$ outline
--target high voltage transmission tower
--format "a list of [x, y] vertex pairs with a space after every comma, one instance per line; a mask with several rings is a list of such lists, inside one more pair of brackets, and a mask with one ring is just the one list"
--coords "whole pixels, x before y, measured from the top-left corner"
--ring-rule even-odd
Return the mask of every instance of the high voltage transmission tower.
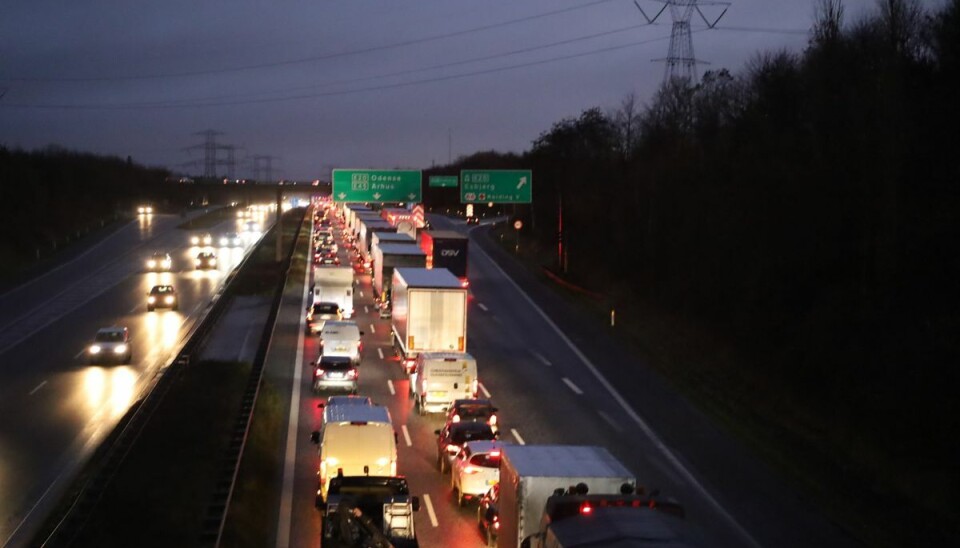
[[[656, 59], [653, 61], [665, 61], [666, 65], [664, 76], [665, 83], [677, 78], [681, 78], [693, 83], [697, 81], [698, 77], [696, 65], [699, 61], [695, 58], [690, 23], [693, 13], [698, 13], [708, 28], [714, 28], [730, 6], [731, 2], [724, 2], [697, 0], [650, 0], [663, 3], [663, 7], [651, 18], [644, 11], [638, 2], [633, 2], [649, 24], [653, 24], [669, 6], [672, 22], [671, 35], [667, 58]], [[722, 13], [711, 22], [704, 14], [700, 7], [706, 5], [714, 5], [723, 6]]]

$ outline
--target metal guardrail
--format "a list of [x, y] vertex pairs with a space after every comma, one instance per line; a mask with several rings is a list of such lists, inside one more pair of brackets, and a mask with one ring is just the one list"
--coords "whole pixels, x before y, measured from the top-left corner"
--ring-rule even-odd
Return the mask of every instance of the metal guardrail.
[[220, 297], [229, 294], [233, 280], [259, 250], [270, 234], [279, 227], [279, 211], [278, 221], [271, 230], [265, 232], [239, 264], [227, 275], [218, 293], [211, 297], [210, 309], [191, 329], [185, 337], [185, 342], [176, 356], [166, 368], [161, 368], [152, 385], [146, 388], [143, 397], [132, 405], [115, 429], [102, 443], [98, 451], [101, 455], [95, 463], [91, 458], [92, 470], [55, 526], [39, 544], [44, 547], [69, 546], [75, 539], [95, 509], [105, 490], [126, 458], [155, 411], [159, 408], [170, 389], [185, 368], [189, 366], [192, 356], [202, 345], [225, 311], [230, 301]]
[[[219, 546], [221, 542], [227, 513], [232, 499], [241, 462], [241, 458], [247, 442], [264, 370], [265, 360], [271, 346], [277, 318], [294, 253], [305, 219], [301, 219], [293, 238], [289, 249], [285, 254], [281, 271], [285, 274], [278, 282], [269, 314], [255, 356], [240, 408], [229, 443], [221, 459], [222, 467], [211, 502], [208, 506], [199, 540], [202, 546]], [[307, 216], [311, 213], [308, 207]]]

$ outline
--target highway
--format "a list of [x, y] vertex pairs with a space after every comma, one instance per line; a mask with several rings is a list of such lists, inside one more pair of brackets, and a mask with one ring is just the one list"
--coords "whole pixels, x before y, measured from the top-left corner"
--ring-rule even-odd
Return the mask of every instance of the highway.
[[[483, 396], [489, 396], [500, 409], [501, 440], [516, 443], [589, 444], [607, 447], [636, 474], [639, 484], [683, 503], [705, 546], [753, 547], [854, 546], [847, 536], [817, 514], [815, 504], [802, 500], [762, 463], [685, 400], [627, 349], [620, 346], [602, 328], [579, 321], [574, 311], [478, 233], [471, 235], [469, 275], [471, 286], [467, 350], [477, 358]], [[355, 301], [358, 325], [365, 331], [359, 393], [389, 407], [399, 438], [399, 472], [408, 478], [412, 492], [421, 496], [423, 505], [415, 520], [421, 547], [475, 547], [483, 544], [475, 522], [475, 505], [460, 509], [452, 500], [449, 475], [441, 476], [436, 466], [435, 430], [442, 425], [441, 415], [417, 416], [408, 393], [408, 381], [393, 354], [389, 320], [380, 320], [374, 309], [369, 275], [361, 275]], [[319, 351], [316, 338], [303, 336], [299, 415], [291, 517], [281, 514], [278, 529], [290, 526], [289, 543], [278, 542], [278, 546], [318, 546], [320, 521], [313, 506], [317, 465], [316, 447], [308, 442], [311, 431], [319, 428], [320, 414], [316, 407], [324, 398], [310, 392], [310, 364]], [[434, 216], [434, 227], [467, 231], [463, 223]], [[348, 260], [341, 246], [340, 260]]]
[[[0, 546], [26, 546], [36, 528], [57, 501], [87, 458], [179, 349], [188, 330], [206, 310], [226, 274], [241, 260], [253, 235], [244, 247], [212, 247], [219, 261], [215, 270], [195, 271], [193, 261], [200, 249], [189, 245], [188, 232], [175, 228], [186, 219], [172, 215], [150, 215], [138, 217], [60, 266], [0, 296], [0, 430]], [[98, 328], [112, 325], [127, 326], [131, 334], [132, 359], [129, 365], [90, 365], [84, 353]], [[180, 300], [179, 310], [146, 311], [146, 295], [155, 284], [174, 284]], [[145, 260], [155, 251], [169, 252], [174, 262], [172, 272], [145, 272]], [[237, 221], [230, 220], [208, 230], [211, 234], [238, 231]], [[272, 224], [273, 214], [261, 220]]]

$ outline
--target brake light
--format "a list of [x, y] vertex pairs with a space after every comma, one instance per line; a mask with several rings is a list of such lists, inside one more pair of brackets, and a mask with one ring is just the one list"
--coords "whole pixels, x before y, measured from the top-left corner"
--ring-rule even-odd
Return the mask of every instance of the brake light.
[[494, 529], [499, 529], [500, 525], [499, 518], [498, 516], [494, 516], [493, 521], [493, 525]]
[[478, 393], [478, 379], [473, 379], [471, 387], [473, 396], [476, 397]]
[[315, 376], [319, 376], [317, 377], [324, 375], [325, 371], [319, 368], [318, 367], [315, 371]]
[[358, 352], [363, 350], [363, 345], [362, 341], [358, 341], [357, 345], [358, 351]]
[[498, 450], [494, 450], [490, 452], [490, 456], [493, 457], [499, 457], [500, 455], [500, 451]]
[[461, 287], [465, 288], [469, 287], [469, 281], [465, 279], [461, 281]]
[[488, 424], [490, 424], [492, 426], [497, 424], [497, 415], [493, 414], [489, 417]]
[[352, 369], [347, 373], [348, 378], [352, 379], [356, 379], [358, 376], [358, 372], [356, 369]]
[[447, 445], [446, 449], [448, 453], [453, 454], [459, 453], [460, 447], [456, 445], [450, 444], [451, 445]]
[[461, 421], [459, 414], [455, 414], [452, 419], [452, 422], [456, 423]]
[[592, 505], [591, 507], [589, 503], [585, 503], [581, 505], [580, 509], [580, 513], [584, 515], [588, 515], [592, 513]]

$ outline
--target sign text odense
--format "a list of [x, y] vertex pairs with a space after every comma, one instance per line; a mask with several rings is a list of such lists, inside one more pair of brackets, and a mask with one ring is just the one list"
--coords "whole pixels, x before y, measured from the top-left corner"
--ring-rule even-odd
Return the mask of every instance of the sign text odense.
[[335, 201], [348, 202], [422, 202], [422, 176], [421, 171], [405, 170], [334, 169], [332, 176], [332, 196]]
[[532, 171], [528, 170], [462, 170], [461, 175], [461, 203], [532, 203]]

